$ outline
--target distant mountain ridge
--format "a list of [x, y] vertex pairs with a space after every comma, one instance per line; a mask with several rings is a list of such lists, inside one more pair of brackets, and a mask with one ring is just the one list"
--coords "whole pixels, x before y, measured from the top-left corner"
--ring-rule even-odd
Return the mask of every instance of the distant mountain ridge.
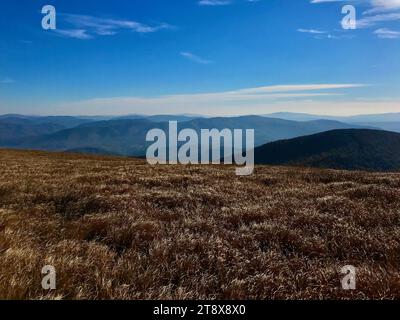
[[400, 113], [394, 113], [374, 114], [366, 115], [344, 116], [315, 115], [312, 114], [300, 113], [281, 112], [264, 115], [267, 117], [283, 119], [295, 121], [300, 121], [323, 120], [321, 119], [331, 120], [354, 124], [365, 127], [373, 127], [384, 130], [389, 131], [400, 132]]
[[396, 133], [378, 130], [358, 129], [347, 129], [343, 130], [335, 130], [292, 139], [273, 142], [262, 146], [255, 149], [255, 160], [257, 164], [282, 165], [295, 165], [299, 166], [354, 170], [393, 171], [400, 171], [400, 134]]
[[400, 122], [400, 113], [392, 113], [372, 114], [345, 116], [318, 115], [305, 113], [285, 112], [279, 112], [275, 113], [262, 115], [266, 117], [283, 119], [295, 121], [307, 121], [324, 119], [328, 120], [332, 120], [350, 123], [359, 122]]
[[64, 129], [66, 127], [52, 123], [45, 123], [39, 124], [23, 121], [24, 122], [12, 121], [0, 121], [0, 145], [13, 145], [17, 144], [22, 140], [27, 138], [36, 136], [49, 134], [57, 132]]
[[28, 116], [13, 114], [4, 115], [0, 116], [0, 124], [5, 123], [14, 124], [18, 124], [22, 125], [27, 123], [35, 125], [48, 124], [56, 125], [65, 128], [70, 128], [75, 127], [81, 124], [94, 121], [98, 121], [98, 118], [94, 117], [94, 118], [81, 117], [65, 116]]
[[[11, 142], [3, 141], [2, 146], [16, 148], [55, 151], [78, 150], [103, 150], [105, 153], [130, 156], [140, 156], [145, 154], [147, 146], [145, 140], [147, 132], [152, 129], [159, 128], [167, 131], [169, 122], [157, 122], [147, 119], [116, 119], [100, 121], [91, 121], [87, 119], [76, 127], [63, 129], [55, 132], [50, 132], [33, 136], [21, 137], [16, 142], [14, 138]], [[323, 120], [300, 122], [256, 116], [245, 116], [241, 117], [197, 118], [178, 123], [179, 129], [190, 128], [198, 132], [202, 129], [255, 129], [255, 145], [257, 146], [273, 141], [292, 138], [335, 129], [362, 128], [357, 125], [341, 123], [337, 121]], [[174, 118], [170, 115], [169, 119]]]

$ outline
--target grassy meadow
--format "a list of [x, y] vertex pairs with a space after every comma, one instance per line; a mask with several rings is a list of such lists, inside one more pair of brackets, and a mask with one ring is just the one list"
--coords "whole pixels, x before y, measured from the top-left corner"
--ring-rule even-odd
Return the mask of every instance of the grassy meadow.
[[[0, 299], [391, 299], [400, 298], [400, 174], [355, 172], [284, 167], [257, 166], [253, 176], [237, 177], [232, 166], [150, 166], [142, 160], [57, 153], [0, 150]], [[349, 263], [357, 268], [357, 290], [346, 291], [341, 288], [341, 268]], [[57, 270], [57, 290], [43, 291], [41, 268], [52, 264]]]

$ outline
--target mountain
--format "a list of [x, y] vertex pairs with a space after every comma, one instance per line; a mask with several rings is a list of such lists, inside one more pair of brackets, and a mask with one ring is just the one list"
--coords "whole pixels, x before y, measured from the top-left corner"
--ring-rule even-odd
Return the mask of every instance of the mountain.
[[142, 115], [129, 115], [125, 116], [121, 116], [113, 119], [116, 120], [136, 120], [141, 119], [148, 120], [154, 122], [164, 122], [173, 121], [184, 122], [193, 120], [198, 118], [202, 118], [202, 116], [198, 116], [192, 115], [194, 116], [188, 115], [154, 115], [150, 116]]
[[304, 113], [300, 113], [282, 112], [275, 112], [277, 113], [273, 113], [264, 115], [265, 117], [281, 119], [293, 121], [308, 121], [324, 119], [329, 120], [338, 120], [337, 117], [330, 116], [316, 115]]
[[299, 113], [283, 112], [275, 113], [264, 115], [266, 117], [283, 119], [295, 121], [305, 121], [318, 120], [322, 119], [339, 121], [349, 123], [367, 123], [372, 124], [377, 123], [396, 122], [400, 122], [400, 113], [369, 114], [365, 115], [345, 116], [313, 115], [315, 114]]
[[373, 127], [381, 129], [387, 131], [391, 131], [400, 133], [400, 121], [396, 122], [391, 122], [387, 121], [389, 122], [354, 122], [354, 124], [365, 127]]
[[198, 131], [201, 129], [211, 129], [215, 128], [221, 130], [225, 128], [233, 130], [234, 129], [255, 129], [255, 145], [258, 146], [268, 142], [284, 139], [288, 139], [296, 137], [335, 129], [358, 128], [362, 128], [361, 126], [355, 125], [351, 125], [335, 121], [322, 120], [302, 122], [290, 121], [286, 120], [269, 118], [260, 116], [243, 116], [239, 117], [231, 117], [227, 118], [223, 117], [213, 118], [196, 119], [185, 123], [185, 127], [194, 129]]
[[137, 114], [121, 116], [34, 116], [14, 114], [6, 114], [4, 115], [0, 115], [0, 121], [5, 121], [9, 123], [15, 123], [22, 124], [26, 123], [37, 124], [53, 124], [61, 126], [65, 128], [73, 128], [86, 123], [102, 121], [119, 120], [148, 120], [154, 122], [161, 122], [176, 121], [183, 122], [193, 120], [199, 118], [203, 118], [202, 116], [194, 115], [141, 115]]
[[75, 128], [63, 130], [55, 133], [27, 139], [19, 144], [15, 145], [16, 148], [57, 151], [84, 150], [102, 150], [105, 154], [128, 155], [139, 155], [144, 154], [146, 149], [145, 140], [146, 133], [157, 126], [153, 122], [146, 120], [112, 120], [110, 121], [102, 121], [84, 124]]
[[376, 114], [364, 115], [360, 115], [345, 117], [344, 119], [349, 122], [400, 122], [400, 113], [385, 113], [383, 114]]
[[83, 119], [83, 118], [67, 116], [46, 116], [42, 117], [38, 116], [27, 116], [15, 114], [0, 115], [0, 146], [13, 146], [18, 144], [27, 139], [32, 137], [51, 134], [68, 128], [72, 128], [88, 122], [95, 121], [90, 118]]
[[69, 116], [27, 116], [15, 114], [4, 115], [0, 116], [0, 123], [10, 123], [22, 125], [28, 124], [33, 125], [50, 124], [59, 126], [65, 128], [70, 128], [75, 127], [81, 124], [96, 121], [96, 118], [85, 117], [85, 118]]
[[66, 128], [62, 126], [52, 123], [47, 123], [37, 124], [25, 121], [26, 120], [19, 121], [0, 119], [0, 146], [12, 146], [16, 144], [21, 140], [30, 137], [43, 135], [50, 134]]
[[355, 170], [396, 171], [400, 170], [400, 134], [391, 132], [375, 130], [361, 129], [349, 129], [345, 130], [335, 130], [288, 140], [278, 141], [264, 145], [255, 149], [255, 160], [257, 164], [284, 165], [290, 165], [340, 169]]
[[[22, 143], [13, 145], [17, 148], [61, 151], [88, 148], [103, 150], [108, 153], [131, 156], [139, 156], [145, 154], [147, 146], [145, 142], [145, 138], [148, 131], [155, 128], [159, 128], [167, 132], [168, 128], [168, 122], [155, 123], [146, 119], [128, 120], [118, 120], [102, 121], [85, 123], [77, 127], [60, 131], [55, 133], [25, 139]], [[273, 141], [301, 136], [334, 129], [359, 128], [359, 126], [346, 124], [334, 121], [323, 120], [304, 122], [299, 122], [268, 118], [257, 116], [247, 116], [243, 117], [223, 118], [201, 118], [178, 123], [179, 130], [190, 127], [198, 132], [203, 129], [255, 129], [255, 142], [256, 146]]]

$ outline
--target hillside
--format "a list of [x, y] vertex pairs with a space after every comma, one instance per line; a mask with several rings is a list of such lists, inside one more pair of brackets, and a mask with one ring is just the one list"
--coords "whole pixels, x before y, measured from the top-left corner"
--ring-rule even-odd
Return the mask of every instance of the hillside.
[[[252, 177], [236, 177], [232, 166], [149, 166], [142, 160], [69, 154], [0, 150], [0, 299], [273, 299], [400, 299], [400, 174], [391, 174], [259, 166]], [[41, 289], [41, 268], [50, 264], [57, 269], [57, 290], [49, 293]], [[357, 267], [357, 288], [353, 291], [342, 290], [340, 269], [349, 263]]]
[[358, 129], [349, 129], [347, 130], [335, 130], [288, 140], [274, 142], [255, 149], [255, 155], [256, 163], [261, 164], [288, 165], [294, 165], [327, 168], [354, 170], [391, 171], [400, 171], [400, 134], [386, 131]]
[[[146, 133], [157, 125], [147, 120], [137, 119], [139, 120], [124, 120], [102, 121], [84, 124], [75, 128], [59, 131], [52, 134], [39, 136], [27, 139], [14, 146], [18, 148], [56, 151], [80, 150], [91, 149], [104, 150], [105, 154], [138, 155], [145, 154], [146, 146], [145, 141]], [[161, 127], [167, 129], [167, 124]]]
[[[3, 146], [27, 149], [57, 151], [92, 149], [103, 150], [107, 154], [112, 154], [132, 156], [140, 156], [145, 154], [146, 147], [145, 138], [148, 131], [154, 128], [160, 128], [167, 131], [168, 122], [154, 122], [154, 118], [150, 117], [149, 119], [126, 119], [103, 121], [93, 121], [82, 124], [76, 127], [58, 131], [53, 133], [20, 139], [18, 143], [2, 143]], [[334, 129], [361, 128], [360, 126], [347, 124], [335, 121], [323, 120], [304, 122], [298, 122], [254, 116], [246, 116], [242, 117], [222, 118], [200, 118], [178, 123], [180, 129], [191, 128], [199, 132], [202, 129], [254, 129], [256, 146], [262, 145], [268, 142], [301, 136]]]
[[0, 146], [12, 146], [20, 144], [23, 140], [31, 137], [50, 134], [57, 132], [61, 130], [65, 129], [65, 127], [57, 124], [51, 123], [41, 123], [39, 124], [25, 121], [21, 122], [12, 120], [0, 120]]

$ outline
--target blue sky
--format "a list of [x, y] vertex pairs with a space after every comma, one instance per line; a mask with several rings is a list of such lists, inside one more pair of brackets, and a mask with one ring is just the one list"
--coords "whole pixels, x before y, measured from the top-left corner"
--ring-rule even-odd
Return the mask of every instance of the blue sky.
[[[98, 114], [147, 114], [190, 113], [215, 115], [262, 114], [279, 111], [308, 112], [322, 114], [346, 114], [400, 112], [400, 0], [356, 0], [352, 1], [316, 0], [154, 0], [45, 0], [1, 0], [0, 8], [0, 113], [93, 115]], [[344, 30], [341, 25], [342, 7], [348, 3], [357, 9], [357, 30]], [[42, 30], [42, 6], [52, 4], [57, 11], [57, 30]]]

